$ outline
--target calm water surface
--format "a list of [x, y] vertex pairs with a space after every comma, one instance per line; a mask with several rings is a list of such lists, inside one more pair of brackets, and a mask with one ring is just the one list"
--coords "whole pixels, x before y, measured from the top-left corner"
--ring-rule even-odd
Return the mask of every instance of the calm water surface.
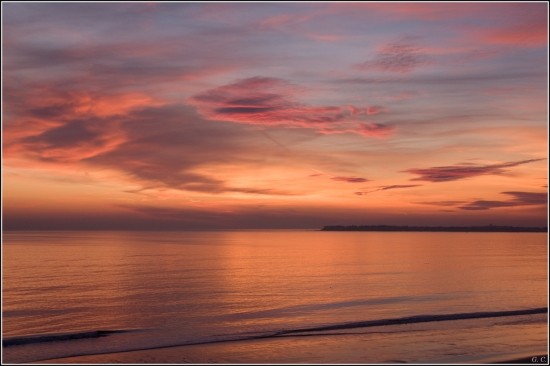
[[62, 356], [200, 342], [303, 327], [415, 315], [527, 309], [547, 306], [547, 233], [407, 233], [288, 231], [229, 232], [8, 232], [3, 234], [3, 338], [8, 339], [46, 334], [75, 333], [96, 330], [133, 330], [88, 342], [80, 340], [69, 348], [62, 341], [5, 347], [4, 356], [19, 363]]

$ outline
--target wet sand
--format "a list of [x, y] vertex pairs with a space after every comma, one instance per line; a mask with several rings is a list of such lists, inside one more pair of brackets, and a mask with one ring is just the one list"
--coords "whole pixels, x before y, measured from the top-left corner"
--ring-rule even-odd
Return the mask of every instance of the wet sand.
[[277, 338], [170, 347], [136, 351], [73, 357], [41, 361], [37, 363], [69, 363], [73, 364], [114, 363], [280, 363], [443, 363], [531, 363], [533, 355], [539, 357], [548, 353], [547, 322], [546, 314], [520, 316], [513, 319], [474, 319], [417, 324], [395, 325], [362, 329], [351, 329], [315, 334], [296, 334]]

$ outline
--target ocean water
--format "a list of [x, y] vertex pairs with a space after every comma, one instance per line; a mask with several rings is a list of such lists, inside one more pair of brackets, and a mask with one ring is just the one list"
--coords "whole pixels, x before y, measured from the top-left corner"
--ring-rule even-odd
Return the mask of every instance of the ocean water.
[[[548, 250], [546, 233], [469, 233], [341, 232], [295, 231], [158, 232], [4, 232], [3, 237], [3, 362], [18, 363], [81, 355], [156, 348], [169, 346], [199, 344], [303, 335], [304, 349], [338, 333], [353, 331], [368, 336], [373, 348], [396, 333], [383, 330], [409, 327], [431, 337], [427, 344], [437, 342], [437, 332], [480, 319], [468, 334], [469, 341], [490, 331], [496, 323], [521, 326], [521, 336], [503, 337], [498, 346], [514, 354], [547, 350], [547, 320], [539, 315], [547, 312]], [[430, 359], [426, 360], [426, 349], [420, 349], [416, 358], [413, 349], [408, 354], [411, 361], [448, 360], [432, 348]], [[481, 359], [491, 353], [477, 344], [469, 359]], [[414, 335], [404, 332], [400, 344], [410, 341]], [[312, 362], [339, 362], [328, 358], [311, 358]], [[267, 353], [264, 362], [269, 363], [278, 358]], [[385, 361], [375, 359], [363, 359], [366, 363]], [[448, 321], [458, 316], [466, 319]], [[367, 332], [375, 326], [378, 332]]]

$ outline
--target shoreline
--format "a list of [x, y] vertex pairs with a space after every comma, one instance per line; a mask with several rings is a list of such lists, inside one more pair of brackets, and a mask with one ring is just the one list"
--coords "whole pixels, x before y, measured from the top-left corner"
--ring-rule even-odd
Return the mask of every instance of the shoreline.
[[330, 364], [353, 363], [362, 364], [377, 363], [440, 363], [444, 364], [461, 363], [530, 363], [533, 356], [547, 356], [547, 313], [546, 314], [524, 315], [512, 322], [502, 319], [495, 318], [456, 320], [445, 322], [422, 323], [377, 327], [351, 332], [342, 330], [328, 334], [318, 333], [306, 336], [290, 335], [282, 337], [239, 340], [215, 343], [164, 347], [140, 350], [46, 359], [29, 363], [40, 364], [88, 364], [119, 363], [124, 364], [171, 363], [270, 364], [292, 364], [297, 363]]
[[[543, 353], [539, 352], [534, 354], [530, 353], [522, 353], [509, 357], [499, 357], [483, 358], [475, 360], [471, 360], [464, 363], [471, 364], [535, 364], [548, 365], [548, 353]], [[115, 357], [118, 355], [128, 354], [128, 356], [135, 355], [139, 352], [146, 352], [144, 351], [126, 351], [124, 352], [117, 352], [93, 355], [83, 356], [68, 357], [31, 362], [31, 364], [47, 364], [51, 363], [58, 364], [71, 364], [108, 363], [107, 361], [101, 361], [100, 357]], [[391, 364], [402, 363], [409, 363], [401, 360], [389, 360], [391, 361], [381, 363]], [[148, 364], [148, 362], [143, 362], [133, 361], [137, 364]], [[182, 361], [181, 363], [195, 364], [199, 362], [190, 362]], [[363, 364], [378, 364], [381, 362], [367, 362]], [[208, 361], [208, 363], [218, 363], [223, 364], [223, 362], [216, 362]], [[459, 362], [448, 362], [448, 364], [453, 364]], [[68, 358], [72, 362], [65, 362]], [[412, 364], [419, 364], [421, 363], [409, 362]], [[438, 363], [436, 362], [424, 362], [427, 363]], [[154, 362], [159, 364], [162, 362]], [[145, 361], [145, 356], [143, 356]]]

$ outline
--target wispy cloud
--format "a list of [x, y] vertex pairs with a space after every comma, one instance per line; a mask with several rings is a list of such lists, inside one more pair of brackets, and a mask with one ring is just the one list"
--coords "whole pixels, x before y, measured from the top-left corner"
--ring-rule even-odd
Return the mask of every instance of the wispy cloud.
[[419, 177], [410, 180], [414, 181], [441, 182], [453, 181], [485, 175], [501, 175], [507, 172], [506, 168], [508, 168], [543, 160], [545, 159], [530, 159], [520, 161], [486, 165], [466, 164], [461, 164], [449, 166], [443, 166], [427, 168], [418, 168], [410, 169], [403, 171], [410, 173], [419, 175]]
[[546, 205], [548, 201], [548, 196], [547, 192], [503, 192], [501, 193], [513, 197], [513, 199], [504, 201], [488, 200], [477, 200], [470, 202], [468, 204], [458, 207], [463, 210], [487, 210], [495, 208], [523, 206], [540, 205]]
[[364, 195], [375, 192], [380, 191], [392, 190], [397, 189], [401, 189], [417, 187], [421, 186], [423, 185], [415, 184], [408, 184], [404, 185], [393, 185], [379, 186], [378, 188], [370, 190], [366, 190], [355, 192], [356, 195]]
[[427, 63], [427, 56], [422, 50], [422, 48], [409, 43], [399, 42], [395, 43], [391, 43], [383, 46], [373, 59], [360, 64], [356, 66], [358, 69], [368, 71], [386, 72], [397, 73], [408, 73]]
[[368, 179], [360, 177], [352, 177], [336, 176], [338, 177], [333, 177], [330, 179], [337, 181], [341, 181], [351, 183], [363, 183], [369, 181]]
[[314, 169], [310, 169], [316, 173], [308, 176], [313, 177], [328, 177], [332, 180], [337, 181], [351, 183], [362, 183], [370, 181], [369, 179], [363, 177], [351, 176], [333, 175]]
[[433, 205], [435, 206], [452, 207], [456, 206], [466, 203], [466, 201], [454, 200], [445, 200], [443, 201], [437, 201], [421, 202], [417, 202], [420, 204]]
[[357, 133], [364, 136], [371, 137], [386, 137], [391, 135], [395, 130], [395, 126], [379, 123], [361, 123], [353, 132]]
[[47, 125], [19, 137], [13, 136], [8, 145], [9, 157], [23, 155], [36, 160], [53, 164], [76, 164], [90, 168], [107, 168], [122, 172], [141, 185], [216, 194], [223, 193], [242, 193], [260, 195], [287, 196], [294, 194], [275, 187], [234, 185], [200, 171], [201, 167], [226, 163], [226, 156], [230, 155], [233, 164], [254, 162], [248, 155], [253, 155], [254, 147], [247, 148], [239, 142], [241, 138], [239, 131], [224, 125], [205, 123], [188, 107], [180, 105], [138, 106], [129, 110], [121, 109], [119, 114], [102, 117], [98, 116], [85, 117], [87, 114], [70, 113], [59, 119], [55, 125]]
[[381, 106], [358, 107], [353, 105], [331, 106], [313, 106], [299, 102], [298, 98], [301, 88], [283, 79], [267, 77], [254, 77], [244, 79], [197, 94], [190, 98], [190, 102], [196, 105], [200, 113], [209, 119], [256, 125], [313, 128], [324, 134], [345, 133], [355, 133], [370, 137], [384, 137], [390, 135], [394, 128], [381, 123], [369, 123], [359, 118], [363, 116], [382, 113], [385, 109]]
[[290, 83], [282, 79], [265, 77], [253, 77], [215, 88], [193, 96], [190, 100], [197, 104], [200, 112], [211, 119], [250, 124], [265, 125], [282, 125], [302, 127], [309, 127], [318, 125], [344, 122], [350, 116], [348, 108], [336, 106], [322, 106], [318, 107], [303, 105], [297, 101], [296, 96], [298, 88]]

